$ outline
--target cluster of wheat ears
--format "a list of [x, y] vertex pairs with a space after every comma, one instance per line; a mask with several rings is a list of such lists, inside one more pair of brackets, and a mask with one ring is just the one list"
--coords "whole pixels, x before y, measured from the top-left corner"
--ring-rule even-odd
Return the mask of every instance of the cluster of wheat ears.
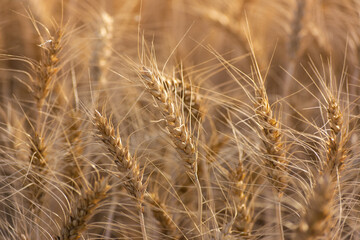
[[256, 239], [302, 240], [311, 239], [360, 239], [360, 99], [360, 0], [354, 0], [106, 0], [0, 0], [0, 239], [32, 240], [43, 239], [201, 239], [205, 240]]

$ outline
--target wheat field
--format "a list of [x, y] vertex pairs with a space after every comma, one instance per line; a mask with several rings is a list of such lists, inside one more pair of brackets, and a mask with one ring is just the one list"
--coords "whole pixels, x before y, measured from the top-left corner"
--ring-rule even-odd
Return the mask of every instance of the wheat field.
[[0, 0], [0, 239], [9, 240], [124, 239], [233, 240], [237, 239], [314, 240], [360, 240], [360, 0], [352, 0], [46, 0]]

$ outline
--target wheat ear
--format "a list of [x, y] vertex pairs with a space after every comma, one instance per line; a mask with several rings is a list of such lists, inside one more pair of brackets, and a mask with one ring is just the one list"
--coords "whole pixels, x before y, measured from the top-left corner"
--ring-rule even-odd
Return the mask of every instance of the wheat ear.
[[171, 139], [177, 148], [178, 152], [182, 158], [188, 170], [187, 172], [194, 183], [195, 184], [198, 198], [198, 223], [200, 227], [200, 232], [201, 234], [203, 225], [202, 220], [202, 208], [203, 204], [201, 184], [198, 177], [197, 156], [197, 152], [196, 145], [194, 141], [194, 137], [188, 127], [188, 123], [182, 114], [182, 102], [178, 104], [176, 95], [171, 92], [164, 82], [164, 78], [160, 72], [156, 69], [152, 71], [144, 66], [140, 72], [140, 76], [145, 85], [148, 90], [157, 101], [159, 109], [160, 109], [164, 117], [169, 135]]
[[201, 122], [204, 113], [203, 104], [203, 100], [199, 92], [199, 88], [193, 85], [191, 81], [188, 76], [185, 76], [185, 72], [182, 68], [179, 74], [181, 75], [180, 78], [173, 76], [168, 75], [164, 73], [160, 73], [158, 70], [151, 71], [147, 68], [144, 67], [144, 73], [147, 72], [151, 73], [156, 78], [161, 79], [162, 82], [166, 90], [170, 91], [175, 96], [182, 100], [185, 106], [184, 110], [189, 113], [200, 122]]
[[[306, 5], [306, 1], [300, 0], [296, 0], [296, 7], [293, 20], [292, 20], [290, 37], [288, 45], [289, 57], [289, 62], [286, 71], [284, 81], [283, 96], [288, 96], [291, 85], [293, 75], [295, 74], [296, 61], [300, 54], [301, 34], [303, 27], [303, 21]], [[288, 114], [288, 110], [284, 111]]]
[[94, 45], [94, 53], [91, 60], [93, 65], [94, 65], [92, 73], [94, 79], [96, 83], [100, 83], [103, 88], [107, 82], [107, 68], [112, 52], [112, 44], [114, 28], [113, 19], [106, 11], [102, 11], [100, 15], [101, 15], [99, 21], [96, 33], [97, 37], [96, 41]]
[[255, 91], [256, 100], [255, 103], [255, 111], [257, 115], [258, 123], [261, 129], [263, 144], [264, 142], [265, 151], [263, 155], [265, 167], [270, 182], [276, 190], [278, 195], [278, 202], [276, 205], [276, 215], [278, 220], [280, 239], [284, 240], [284, 235], [282, 222], [281, 203], [281, 198], [282, 198], [284, 189], [286, 188], [288, 183], [287, 174], [288, 161], [285, 155], [285, 151], [282, 139], [282, 134], [279, 121], [274, 118], [272, 110], [269, 103], [264, 84], [262, 79], [260, 77], [260, 87], [256, 86]]
[[115, 134], [115, 130], [110, 120], [103, 116], [97, 111], [95, 111], [95, 117], [94, 115], [95, 124], [98, 130], [98, 137], [103, 141], [112, 157], [114, 157], [114, 161], [120, 173], [126, 174], [126, 179], [124, 185], [129, 194], [135, 198], [142, 205], [145, 188], [142, 183], [143, 175], [140, 169], [139, 164], [136, 159], [131, 156], [127, 148], [122, 145], [119, 133]]
[[195, 154], [196, 150], [193, 137], [187, 126], [186, 122], [182, 114], [181, 110], [175, 101], [176, 101], [174, 94], [168, 89], [167, 85], [172, 86], [172, 82], [167, 81], [167, 77], [162, 77], [162, 74], [153, 72], [149, 69], [144, 67], [141, 73], [141, 77], [145, 84], [149, 92], [156, 98], [158, 102], [158, 106], [161, 110], [165, 118], [166, 123], [169, 134], [173, 142], [176, 146], [179, 151], [178, 151], [186, 163], [186, 165], [192, 175], [196, 174]]
[[161, 226], [163, 235], [172, 239], [179, 239], [179, 233], [166, 205], [161, 200], [156, 193], [149, 193], [145, 195], [145, 200], [151, 207], [154, 217], [157, 219]]
[[[36, 122], [36, 126], [30, 138], [30, 171], [24, 184], [32, 184], [29, 190], [31, 193], [31, 200], [35, 200], [36, 203], [41, 203], [44, 193], [41, 186], [43, 182], [44, 177], [47, 173], [47, 167], [46, 148], [43, 141], [44, 137], [42, 135], [40, 130], [42, 118], [42, 109], [44, 102], [50, 91], [51, 81], [58, 70], [57, 65], [59, 60], [58, 55], [61, 48], [62, 30], [59, 28], [54, 37], [51, 37], [47, 42], [42, 44], [42, 54], [41, 59], [35, 67], [36, 78], [33, 82], [32, 91], [37, 105]], [[32, 203], [30, 209], [34, 207]]]
[[[40, 136], [35, 133], [35, 134], [31, 136], [30, 141], [30, 160], [29, 158], [30, 166], [30, 170], [27, 174], [23, 174], [27, 177], [23, 184], [25, 186], [30, 185], [28, 189], [29, 196], [29, 200], [34, 202], [30, 204], [29, 209], [31, 213], [37, 204], [41, 205], [45, 194], [43, 187], [45, 177], [48, 173], [48, 169], [46, 157], [46, 147], [44, 144], [43, 140]], [[37, 215], [37, 213], [34, 214]]]
[[246, 183], [247, 179], [246, 173], [242, 162], [240, 162], [234, 171], [231, 172], [229, 179], [233, 184], [231, 191], [233, 197], [235, 202], [237, 215], [234, 223], [236, 230], [240, 232], [244, 236], [249, 236], [251, 233], [253, 223], [253, 219], [251, 207], [249, 205], [249, 193], [247, 192], [248, 188]]
[[70, 186], [74, 188], [78, 188], [81, 184], [81, 177], [82, 154], [84, 149], [84, 145], [81, 138], [82, 136], [82, 128], [81, 130], [82, 121], [80, 118], [80, 114], [77, 110], [71, 109], [66, 120], [67, 129], [65, 129], [65, 136], [68, 147], [67, 150], [68, 151], [65, 155], [63, 160], [64, 160], [65, 167], [63, 173], [67, 178], [71, 180], [71, 182], [69, 182]]
[[77, 200], [76, 198], [76, 207], [72, 210], [71, 214], [67, 217], [59, 235], [54, 239], [61, 240], [76, 240], [80, 238], [82, 233], [87, 229], [87, 223], [93, 215], [95, 211], [99, 206], [100, 202], [106, 198], [108, 190], [110, 189], [110, 187], [105, 179], [100, 180], [95, 182], [94, 186], [90, 189], [83, 190], [81, 194]]
[[329, 228], [329, 224], [331, 217], [331, 205], [334, 193], [333, 185], [331, 183], [330, 176], [324, 175], [318, 179], [308, 202], [307, 208], [295, 233], [293, 239], [296, 240], [314, 240], [319, 236], [323, 236]]
[[55, 75], [58, 71], [59, 53], [62, 47], [62, 41], [63, 32], [60, 27], [56, 32], [54, 36], [50, 36], [50, 38], [40, 45], [42, 49], [42, 56], [40, 61], [35, 70], [36, 72], [36, 80], [34, 81], [33, 94], [36, 100], [38, 110], [41, 111], [43, 105], [46, 98], [49, 94], [52, 81]]
[[347, 129], [343, 125], [343, 116], [339, 104], [334, 97], [330, 97], [328, 101], [328, 106], [327, 110], [328, 116], [328, 120], [330, 128], [328, 136], [327, 147], [326, 169], [330, 174], [334, 178], [336, 179], [337, 169], [340, 173], [344, 166], [344, 163], [347, 158], [349, 150], [346, 146], [348, 139], [347, 133]]
[[287, 185], [287, 166], [288, 162], [285, 155], [285, 151], [282, 139], [282, 134], [280, 129], [280, 125], [279, 121], [274, 118], [272, 110], [269, 103], [267, 95], [264, 88], [256, 88], [256, 96], [255, 109], [261, 130], [263, 138], [263, 142], [266, 150], [265, 155], [265, 164], [267, 173], [272, 184], [277, 190], [280, 194]]
[[94, 118], [94, 124], [96, 125], [98, 132], [97, 136], [103, 141], [109, 152], [112, 156], [119, 172], [125, 175], [126, 180], [123, 185], [129, 194], [134, 197], [137, 203], [141, 225], [143, 239], [147, 239], [143, 211], [143, 204], [144, 194], [147, 187], [142, 183], [143, 177], [143, 173], [140, 169], [139, 164], [137, 159], [131, 156], [127, 148], [122, 145], [118, 130], [116, 134], [112, 123], [98, 111], [95, 111]]

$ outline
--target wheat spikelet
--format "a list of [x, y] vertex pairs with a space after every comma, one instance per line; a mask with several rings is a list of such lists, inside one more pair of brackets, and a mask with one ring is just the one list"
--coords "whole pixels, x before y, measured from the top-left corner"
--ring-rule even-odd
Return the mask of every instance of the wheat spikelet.
[[36, 168], [38, 168], [39, 171], [43, 171], [46, 166], [46, 159], [45, 161], [46, 153], [46, 148], [41, 137], [36, 134], [34, 136], [33, 134], [31, 141], [31, 145], [30, 150], [32, 154], [29, 155], [31, 155], [30, 162], [33, 166], [34, 170]]
[[160, 73], [158, 70], [150, 71], [148, 68], [144, 67], [144, 73], [148, 72], [150, 74], [146, 76], [150, 77], [151, 73], [155, 78], [160, 79], [166, 90], [170, 91], [175, 96], [182, 100], [185, 106], [186, 111], [192, 114], [191, 118], [196, 118], [200, 123], [204, 115], [203, 100], [199, 92], [199, 88], [193, 85], [191, 79], [190, 81], [190, 76], [187, 76], [184, 69], [181, 67], [178, 74], [178, 77], [169, 75], [164, 73]]
[[198, 123], [200, 123], [204, 120], [205, 110], [204, 104], [204, 100], [200, 93], [200, 88], [198, 85], [194, 85], [193, 76], [191, 73], [188, 73], [181, 63], [175, 76], [172, 77], [165, 74], [162, 75], [167, 79], [168, 79], [165, 83], [168, 81], [172, 83], [169, 87], [183, 102], [186, 108], [185, 109], [187, 113], [191, 114], [190, 118], [197, 120]]
[[339, 104], [337, 102], [334, 97], [331, 97], [328, 101], [328, 106], [327, 110], [329, 122], [330, 127], [332, 132], [336, 135], [341, 131], [341, 128], [343, 124], [343, 119]]

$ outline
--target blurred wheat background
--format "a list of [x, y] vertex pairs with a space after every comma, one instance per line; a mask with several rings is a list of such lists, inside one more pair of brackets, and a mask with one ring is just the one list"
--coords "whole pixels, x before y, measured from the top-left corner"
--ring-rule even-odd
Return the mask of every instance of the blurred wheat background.
[[297, 240], [360, 239], [360, 154], [359, 135], [360, 99], [360, 0], [112, 0], [0, 0], [0, 239], [32, 240], [39, 239], [201, 239], [205, 240], [256, 239]]

